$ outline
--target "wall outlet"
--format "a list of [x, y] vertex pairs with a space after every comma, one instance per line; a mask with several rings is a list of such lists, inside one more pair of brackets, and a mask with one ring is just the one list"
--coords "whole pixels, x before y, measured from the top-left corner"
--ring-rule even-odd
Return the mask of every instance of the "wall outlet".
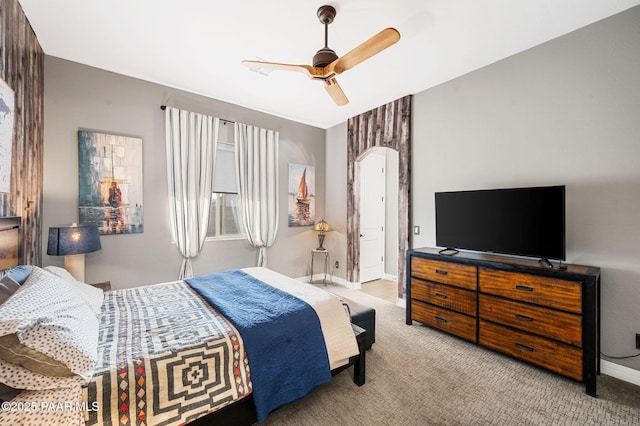
[[339, 269], [339, 261], [335, 261], [335, 269]]
[[636, 333], [636, 349], [640, 349], [640, 334]]

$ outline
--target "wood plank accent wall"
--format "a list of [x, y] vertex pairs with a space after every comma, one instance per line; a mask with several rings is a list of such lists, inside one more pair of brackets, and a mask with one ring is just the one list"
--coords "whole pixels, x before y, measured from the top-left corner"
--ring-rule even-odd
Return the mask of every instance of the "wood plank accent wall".
[[14, 122], [10, 197], [11, 215], [22, 216], [22, 263], [40, 265], [42, 260], [42, 229], [44, 126], [44, 53], [22, 9], [17, 0], [0, 0], [0, 76], [15, 92]]
[[410, 126], [411, 114], [411, 94], [352, 118], [348, 119], [348, 153], [347, 190], [348, 194], [347, 207], [347, 279], [351, 282], [359, 282], [360, 230], [360, 186], [358, 161], [362, 159], [369, 149], [378, 147], [394, 149], [399, 153], [398, 231], [398, 298], [404, 298], [406, 286], [405, 281], [405, 253], [411, 246], [410, 190], [411, 142]]

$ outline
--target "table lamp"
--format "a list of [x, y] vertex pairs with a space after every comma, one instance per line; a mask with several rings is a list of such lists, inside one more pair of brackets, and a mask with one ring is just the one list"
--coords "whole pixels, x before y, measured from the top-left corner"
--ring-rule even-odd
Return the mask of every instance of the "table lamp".
[[65, 269], [70, 272], [77, 281], [85, 282], [85, 254], [100, 250], [101, 246], [98, 229], [96, 225], [74, 223], [70, 225], [62, 225], [49, 228], [47, 255], [65, 256], [64, 261]]
[[316, 250], [326, 250], [323, 246], [323, 244], [326, 233], [332, 231], [332, 230], [329, 224], [323, 219], [320, 222], [316, 223], [313, 229], [313, 230], [318, 232], [318, 236], [319, 246]]

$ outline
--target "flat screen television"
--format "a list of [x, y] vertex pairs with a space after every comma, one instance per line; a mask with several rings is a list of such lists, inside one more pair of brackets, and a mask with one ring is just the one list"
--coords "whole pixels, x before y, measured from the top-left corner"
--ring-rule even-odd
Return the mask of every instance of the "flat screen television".
[[436, 245], [440, 247], [469, 250], [547, 259], [565, 260], [565, 186], [538, 187], [442, 192], [435, 192], [436, 234]]

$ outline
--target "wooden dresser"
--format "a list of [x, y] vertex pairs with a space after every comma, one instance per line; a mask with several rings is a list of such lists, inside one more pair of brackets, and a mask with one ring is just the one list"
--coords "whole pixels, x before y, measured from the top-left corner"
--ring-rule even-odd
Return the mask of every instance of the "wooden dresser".
[[594, 267], [565, 264], [566, 269], [559, 269], [556, 263], [552, 269], [534, 260], [473, 253], [462, 253], [452, 256], [440, 255], [437, 249], [426, 248], [407, 251], [407, 300], [406, 321], [409, 326], [414, 320], [437, 329], [585, 383], [587, 395], [596, 396], [596, 377], [599, 372], [599, 303], [600, 269]]

